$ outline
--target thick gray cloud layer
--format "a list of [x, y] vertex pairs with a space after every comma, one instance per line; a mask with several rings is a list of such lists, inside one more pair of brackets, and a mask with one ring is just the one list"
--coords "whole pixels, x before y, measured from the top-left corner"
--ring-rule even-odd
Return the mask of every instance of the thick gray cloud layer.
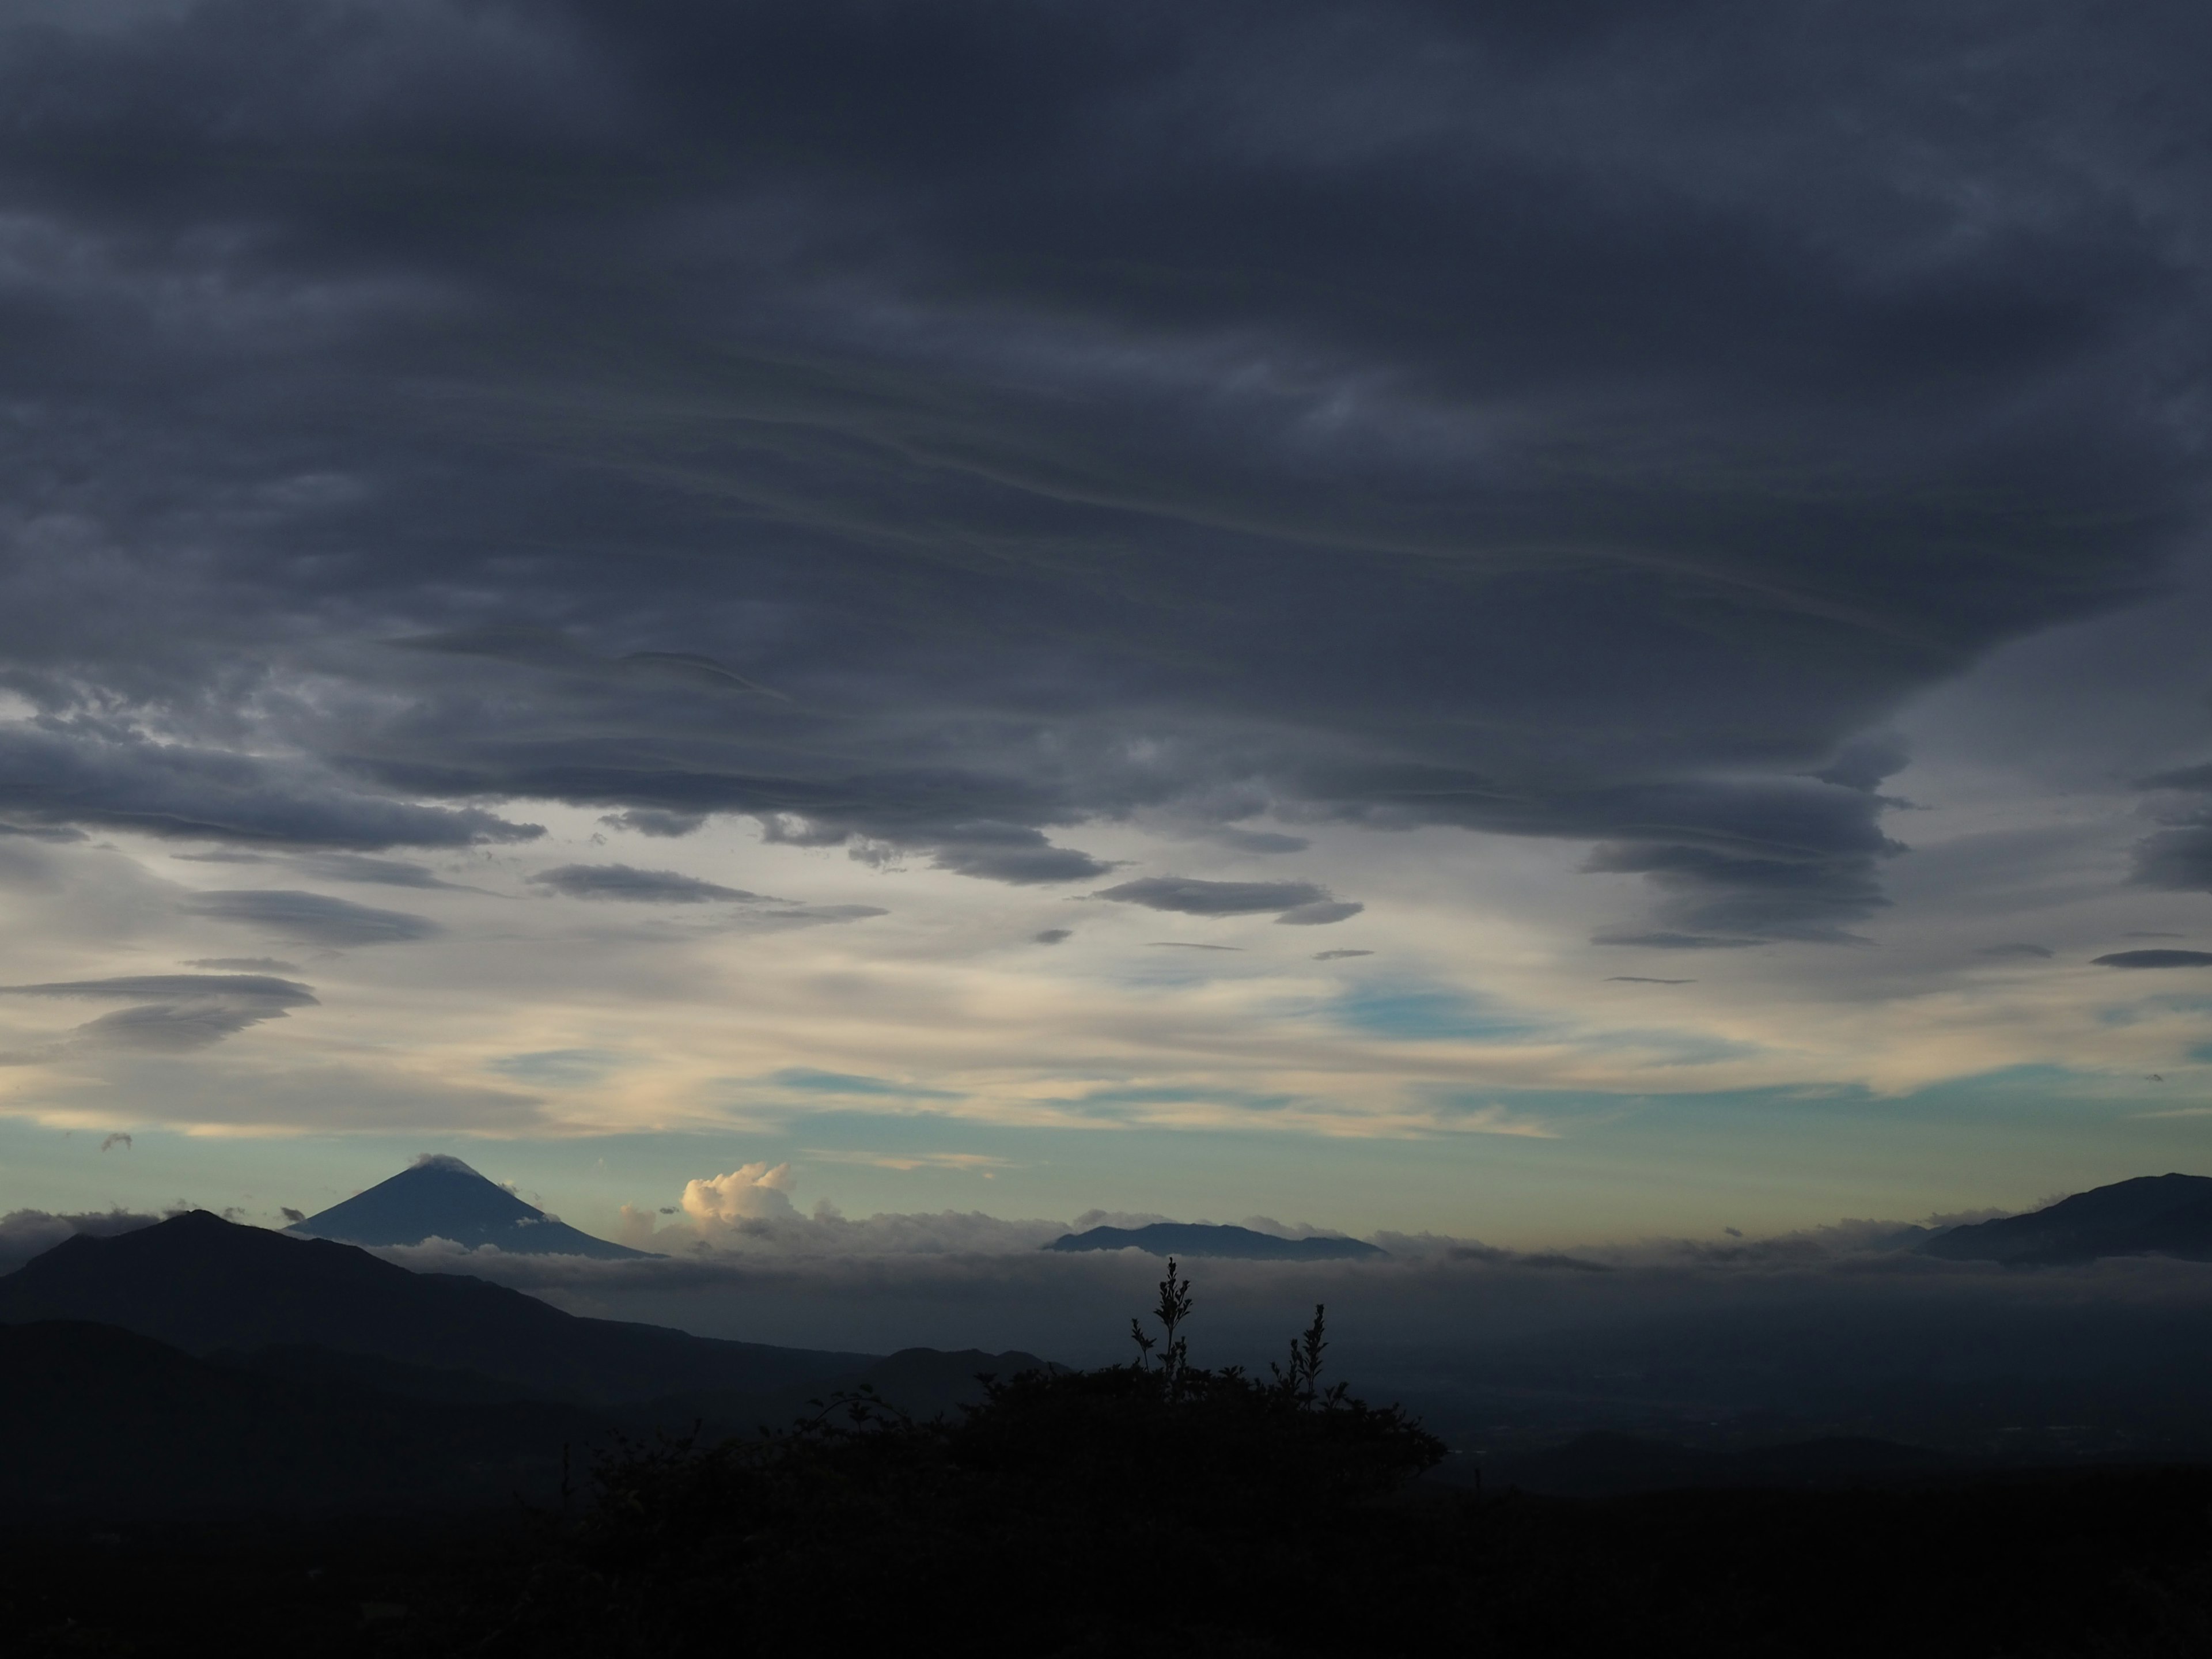
[[57, 982], [0, 987], [0, 994], [23, 996], [83, 999], [123, 999], [223, 996], [270, 1000], [281, 1006], [311, 1005], [315, 1000], [307, 987], [291, 981], [255, 975], [166, 975], [122, 976], [91, 981]]
[[672, 872], [642, 870], [620, 864], [601, 866], [565, 865], [528, 877], [529, 881], [566, 896], [586, 899], [654, 903], [758, 902], [762, 896]]
[[1327, 903], [1329, 896], [1319, 887], [1299, 882], [1230, 882], [1175, 877], [1139, 878], [1103, 890], [1094, 896], [1119, 902], [1132, 903], [1162, 911], [1206, 916], [1230, 916], [1276, 911], [1284, 913]]
[[414, 914], [376, 908], [299, 890], [234, 890], [202, 892], [184, 901], [181, 907], [187, 914], [252, 927], [286, 942], [310, 943], [340, 947], [411, 941], [433, 937], [441, 931], [436, 923]]
[[338, 782], [313, 763], [287, 764], [209, 748], [149, 742], [137, 734], [74, 726], [17, 726], [0, 730], [0, 808], [17, 815], [164, 836], [373, 848], [397, 845], [449, 846], [532, 839], [543, 832], [475, 808], [446, 809], [393, 801]]
[[2206, 806], [2203, 797], [2212, 793], [2212, 763], [2172, 770], [2142, 781], [2142, 788], [2166, 793], [2153, 799], [2180, 802], [2153, 811], [2166, 826], [2144, 839], [2136, 848], [2136, 879], [2148, 885], [2178, 890], [2212, 891], [2212, 807]]
[[[16, 821], [362, 850], [527, 837], [499, 801], [534, 796], [599, 806], [637, 834], [678, 834], [715, 811], [755, 815], [777, 837], [1030, 884], [1096, 880], [1081, 824], [1155, 810], [1218, 830], [1255, 816], [1569, 838], [1653, 889], [1657, 913], [1606, 937], [1656, 946], [1844, 939], [1882, 907], [1892, 744], [1863, 741], [1905, 697], [2006, 640], [2143, 595], [2199, 524], [2208, 109], [2190, 77], [2212, 43], [2203, 9], [1913, 0], [1824, 9], [1711, 0], [1666, 8], [1310, 6], [580, 0], [540, 4], [214, 0], [7, 27], [0, 52], [0, 341], [11, 368], [0, 471], [0, 679], [41, 716], [0, 729], [0, 811]], [[2203, 826], [2191, 818], [2150, 843], [2144, 879], [2203, 886]]]

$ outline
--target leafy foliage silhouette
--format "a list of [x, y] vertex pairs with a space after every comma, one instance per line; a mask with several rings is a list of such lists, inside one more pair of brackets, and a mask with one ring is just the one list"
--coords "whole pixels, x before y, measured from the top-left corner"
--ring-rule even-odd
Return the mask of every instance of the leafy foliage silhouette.
[[[1135, 1360], [1086, 1371], [1054, 1368], [984, 1378], [983, 1403], [920, 1421], [867, 1390], [825, 1396], [788, 1429], [708, 1444], [692, 1437], [619, 1444], [596, 1462], [587, 1514], [544, 1565], [508, 1637], [518, 1652], [568, 1640], [580, 1628], [621, 1628], [634, 1643], [680, 1643], [734, 1596], [811, 1595], [851, 1638], [972, 1618], [979, 1595], [1036, 1626], [1045, 1650], [1144, 1626], [1128, 1604], [1129, 1589], [1172, 1559], [1182, 1580], [1208, 1585], [1205, 1601], [1273, 1608], [1289, 1623], [1359, 1516], [1443, 1457], [1445, 1447], [1396, 1406], [1378, 1408], [1316, 1383], [1326, 1345], [1322, 1310], [1268, 1380], [1190, 1363], [1191, 1285], [1171, 1260], [1153, 1313], [1158, 1337], [1132, 1320]], [[866, 1597], [843, 1580], [866, 1562]]]
[[[1132, 1364], [989, 1378], [981, 1407], [921, 1421], [867, 1388], [821, 1397], [790, 1427], [749, 1439], [618, 1444], [592, 1464], [590, 1501], [574, 1512], [322, 1515], [214, 1510], [123, 1534], [84, 1516], [33, 1518], [0, 1536], [0, 1650], [27, 1656], [197, 1650], [661, 1659], [753, 1646], [846, 1652], [923, 1647], [1066, 1659], [1144, 1650], [1188, 1658], [1456, 1653], [1549, 1659], [1680, 1650], [1731, 1659], [1948, 1659], [2199, 1655], [2212, 1635], [2212, 1471], [2088, 1468], [1863, 1489], [1684, 1491], [1593, 1502], [1407, 1485], [1440, 1448], [1398, 1409], [1370, 1407], [1322, 1378], [1328, 1343], [1324, 1307], [1262, 1379], [1189, 1363], [1190, 1288], [1174, 1265]], [[293, 1439], [304, 1468], [328, 1475], [320, 1441]]]

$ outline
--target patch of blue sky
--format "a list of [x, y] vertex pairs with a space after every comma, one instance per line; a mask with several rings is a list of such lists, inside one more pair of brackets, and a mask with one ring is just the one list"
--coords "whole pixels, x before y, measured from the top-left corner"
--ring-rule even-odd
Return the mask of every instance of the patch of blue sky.
[[580, 1048], [524, 1053], [495, 1058], [487, 1062], [487, 1069], [514, 1080], [556, 1088], [587, 1087], [600, 1081], [611, 1071], [628, 1062], [623, 1055], [603, 1050]]
[[1495, 1105], [1552, 1118], [1600, 1119], [1652, 1115], [1681, 1124], [1696, 1118], [1740, 1122], [1744, 1113], [1861, 1121], [1869, 1119], [1973, 1118], [1996, 1114], [2011, 1121], [2077, 1117], [2084, 1106], [2121, 1112], [2141, 1103], [2110, 1099], [2110, 1077], [2055, 1066], [2039, 1065], [2009, 1067], [1947, 1080], [1893, 1095], [1881, 1093], [1854, 1082], [1787, 1084], [1731, 1090], [1650, 1091], [1632, 1092], [1443, 1088], [1429, 1097], [1439, 1104]]
[[2124, 1027], [2164, 1015], [2179, 1014], [2212, 1015], [2212, 998], [2184, 994], [2167, 994], [2145, 998], [2129, 1004], [2109, 1006], [2098, 1012], [2098, 1021], [2107, 1027]]
[[1511, 1042], [1553, 1034], [1554, 1028], [1496, 1002], [1455, 988], [1403, 984], [1368, 986], [1353, 990], [1327, 1005], [1328, 1012], [1340, 1024], [1371, 1035], [1409, 1042]]
[[1256, 1093], [1230, 1089], [1163, 1085], [1124, 1086], [1096, 1091], [1056, 1103], [1109, 1115], [1121, 1115], [1115, 1109], [1180, 1104], [1220, 1105], [1256, 1112], [1280, 1111], [1299, 1103], [1299, 1097], [1288, 1095]]
[[2195, 1045], [2188, 1050], [2186, 1056], [2191, 1061], [2204, 1063], [2212, 1063], [2212, 1043]]
[[765, 1081], [780, 1088], [805, 1093], [848, 1097], [906, 1099], [953, 1100], [963, 1097], [957, 1093], [860, 1074], [845, 1074], [801, 1067], [786, 1069], [769, 1075]]
[[1577, 1046], [1599, 1050], [1634, 1052], [1647, 1063], [1662, 1066], [1709, 1064], [1755, 1057], [1772, 1051], [1767, 1046], [1714, 1036], [1707, 1034], [1651, 1029], [1632, 1029], [1603, 1031], [1577, 1038]]
[[[2142, 1098], [2124, 1087], [2116, 1097], [2114, 1073], [2047, 1064], [2006, 1067], [1939, 1081], [1897, 1097], [1869, 1096], [1868, 1106], [1971, 1120], [1990, 1115], [2015, 1125], [2031, 1119], [2077, 1120], [2087, 1114], [2124, 1115], [2139, 1108]], [[2140, 1084], [2132, 1071], [2118, 1078], [2122, 1085]]]

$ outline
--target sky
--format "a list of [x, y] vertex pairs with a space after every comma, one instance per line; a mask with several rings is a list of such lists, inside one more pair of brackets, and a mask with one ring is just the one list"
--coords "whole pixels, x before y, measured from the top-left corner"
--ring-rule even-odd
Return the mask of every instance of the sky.
[[872, 0], [12, 0], [0, 31], [0, 1210], [321, 1209], [431, 1152], [459, 1156], [583, 1228], [640, 1243], [775, 1236], [1026, 1248], [1088, 1213], [1449, 1237], [1524, 1250], [1979, 1212], [2212, 1159], [2212, 562], [2206, 495], [2212, 17], [2198, 6], [1969, 3], [1222, 5]]

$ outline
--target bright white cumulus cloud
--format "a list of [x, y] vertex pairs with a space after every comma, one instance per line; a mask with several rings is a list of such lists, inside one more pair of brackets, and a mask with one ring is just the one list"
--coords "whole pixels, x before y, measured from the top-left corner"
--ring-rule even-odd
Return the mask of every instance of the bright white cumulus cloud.
[[770, 1165], [759, 1162], [744, 1164], [727, 1174], [688, 1182], [681, 1199], [681, 1208], [702, 1231], [728, 1227], [743, 1221], [780, 1218], [797, 1214], [789, 1195], [796, 1179], [788, 1163]]
[[[747, 1163], [727, 1173], [687, 1181], [678, 1205], [657, 1211], [648, 1206], [623, 1206], [618, 1230], [621, 1241], [635, 1248], [694, 1260], [733, 1254], [758, 1256], [991, 1255], [1035, 1250], [1072, 1230], [1068, 1223], [1051, 1218], [1005, 1218], [976, 1211], [882, 1212], [849, 1218], [827, 1197], [803, 1213], [793, 1200], [799, 1179], [791, 1164]], [[1077, 1225], [1094, 1224], [1088, 1214]]]

